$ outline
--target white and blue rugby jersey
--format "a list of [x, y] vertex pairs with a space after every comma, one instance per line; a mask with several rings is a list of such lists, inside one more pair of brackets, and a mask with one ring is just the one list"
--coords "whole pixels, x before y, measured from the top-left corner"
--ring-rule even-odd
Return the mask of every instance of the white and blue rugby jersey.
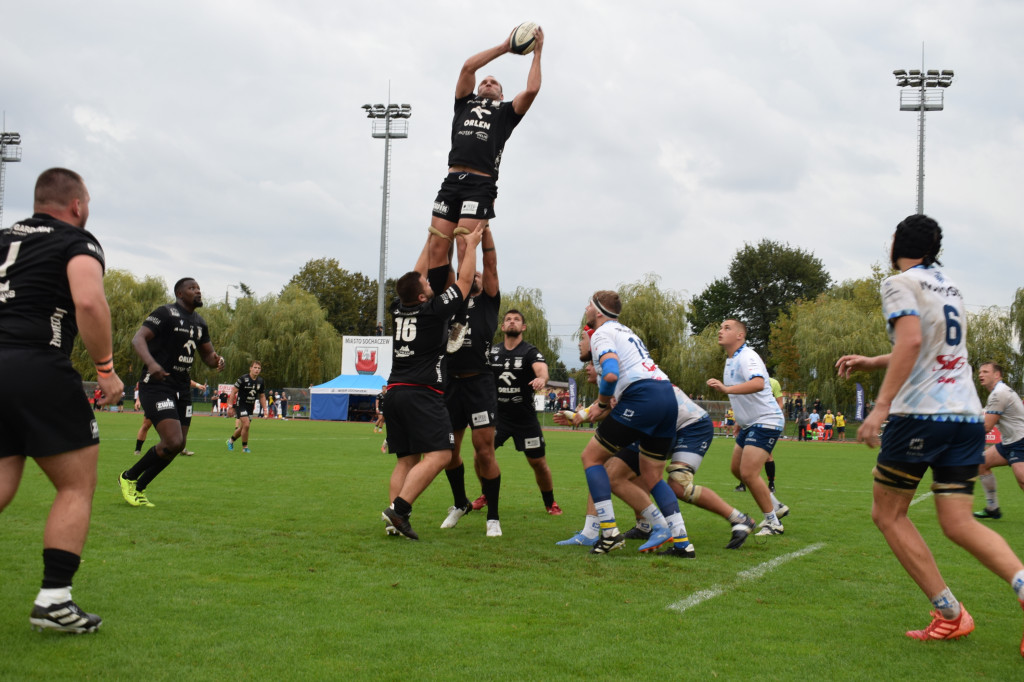
[[910, 375], [893, 400], [890, 412], [896, 415], [917, 415], [941, 419], [945, 417], [981, 421], [982, 407], [975, 388], [967, 353], [966, 315], [959, 289], [936, 267], [919, 265], [884, 280], [881, 285], [882, 305], [890, 339], [894, 340], [893, 325], [898, 318], [911, 315], [920, 317], [922, 345]]
[[677, 432], [707, 416], [707, 412], [693, 401], [680, 389], [677, 386], [673, 385], [675, 396], [678, 406], [678, 416], [676, 426]]
[[761, 357], [745, 343], [726, 360], [723, 381], [724, 386], [732, 386], [745, 383], [756, 377], [761, 377], [764, 381], [763, 389], [755, 393], [739, 395], [729, 394], [729, 399], [737, 421], [741, 428], [747, 428], [755, 424], [781, 430], [784, 426], [784, 416], [773, 395], [766, 366]]
[[618, 380], [615, 390], [614, 398], [619, 399], [622, 393], [630, 384], [645, 379], [668, 380], [668, 378], [651, 358], [644, 344], [629, 328], [614, 320], [610, 320], [601, 325], [591, 337], [591, 351], [600, 377], [604, 374], [601, 363], [602, 358], [613, 351], [618, 357], [619, 367]]
[[1020, 441], [1024, 436], [1024, 405], [1019, 395], [1001, 380], [993, 389], [988, 398], [985, 408], [985, 413], [1000, 415], [998, 425], [1003, 443], [1010, 444]]

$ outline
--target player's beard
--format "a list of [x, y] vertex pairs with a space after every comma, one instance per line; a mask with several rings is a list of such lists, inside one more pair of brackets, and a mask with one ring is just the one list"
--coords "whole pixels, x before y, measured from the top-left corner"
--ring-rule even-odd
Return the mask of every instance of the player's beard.
[[511, 329], [513, 330], [505, 331], [505, 335], [512, 338], [519, 338], [522, 334], [522, 330]]

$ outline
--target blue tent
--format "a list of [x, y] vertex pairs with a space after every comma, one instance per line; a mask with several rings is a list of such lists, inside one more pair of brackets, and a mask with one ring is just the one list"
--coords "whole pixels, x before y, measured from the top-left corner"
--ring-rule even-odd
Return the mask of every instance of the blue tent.
[[314, 420], [347, 420], [349, 411], [349, 395], [370, 396], [376, 396], [386, 384], [385, 378], [378, 375], [340, 375], [323, 384], [310, 388], [310, 418]]

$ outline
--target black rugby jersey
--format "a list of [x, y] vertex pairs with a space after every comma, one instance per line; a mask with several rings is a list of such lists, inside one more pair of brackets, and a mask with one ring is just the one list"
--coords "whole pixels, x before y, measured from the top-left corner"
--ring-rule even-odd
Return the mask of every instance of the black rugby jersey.
[[545, 362], [543, 356], [534, 345], [522, 341], [515, 349], [507, 350], [503, 343], [494, 344], [490, 350], [489, 363], [496, 378], [498, 407], [498, 415], [503, 418], [513, 420], [524, 417], [535, 416], [534, 395], [533, 389], [529, 384], [536, 376], [532, 365], [537, 362]]
[[448, 357], [448, 369], [450, 373], [479, 372], [489, 371], [488, 352], [498, 326], [498, 315], [500, 304], [500, 293], [492, 297], [482, 291], [479, 295], [470, 298], [467, 303], [467, 311], [469, 326], [461, 348]]
[[497, 180], [504, 144], [524, 116], [515, 113], [512, 102], [503, 102], [486, 98], [480, 98], [472, 93], [455, 101], [455, 111], [452, 127], [452, 143], [448, 161], [448, 166], [465, 166], [488, 174]]
[[412, 307], [403, 307], [399, 301], [393, 302], [391, 308], [394, 331], [392, 368], [388, 384], [413, 384], [429, 386], [443, 392], [446, 376], [445, 359], [450, 317], [457, 311], [463, 300], [462, 293], [456, 285], [452, 285], [427, 301]]
[[56, 219], [44, 213], [37, 213], [32, 217], [0, 231], [0, 346], [15, 347], [52, 348], [70, 356], [78, 330], [75, 309], [67, 277], [67, 264], [73, 257], [84, 254], [96, 258], [105, 269], [104, 254], [97, 239], [87, 231]]
[[[204, 319], [196, 312], [189, 313], [176, 302], [159, 307], [146, 318], [142, 325], [153, 331], [156, 336], [147, 343], [150, 353], [156, 361], [169, 375], [164, 381], [176, 384], [187, 390], [190, 384], [190, 371], [195, 358], [198, 346], [210, 342], [208, 326]], [[148, 369], [142, 378], [142, 383], [149, 383], [150, 375]]]
[[247, 372], [235, 382], [234, 386], [237, 390], [237, 404], [241, 406], [250, 412], [254, 409], [256, 403], [259, 395], [266, 395], [265, 390], [265, 382], [261, 375], [253, 380]]

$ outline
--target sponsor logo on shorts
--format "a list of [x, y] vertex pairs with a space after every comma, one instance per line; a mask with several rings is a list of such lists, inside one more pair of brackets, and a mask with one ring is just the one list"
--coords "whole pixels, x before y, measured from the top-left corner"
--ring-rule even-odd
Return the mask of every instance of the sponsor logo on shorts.
[[185, 415], [188, 419], [192, 417], [192, 406], [190, 405], [188, 406], [187, 406]]
[[908, 448], [908, 452], [919, 453], [923, 450], [924, 446], [924, 438], [913, 438], [909, 441]]
[[489, 413], [486, 410], [481, 412], [473, 413], [471, 416], [472, 425], [477, 426], [481, 426], [486, 425], [490, 423]]
[[454, 436], [452, 432], [450, 432], [449, 435], [449, 443], [452, 445], [454, 445]]
[[450, 208], [445, 202], [441, 201], [435, 201], [433, 205], [433, 211], [440, 214], [445, 215], [449, 214]]
[[624, 409], [622, 413], [622, 417], [627, 418], [631, 418], [635, 415], [635, 411], [631, 409]]
[[539, 437], [530, 438], [524, 439], [524, 448], [529, 450], [538, 449], [541, 445], [541, 438]]
[[92, 438], [97, 439], [99, 438], [99, 432], [98, 425], [95, 419], [90, 422], [90, 425]]
[[476, 215], [478, 211], [479, 206], [479, 202], [475, 201], [465, 201], [462, 203], [461, 214], [464, 215]]
[[170, 399], [157, 402], [155, 407], [157, 411], [171, 410], [175, 410], [175, 403], [173, 399]]

